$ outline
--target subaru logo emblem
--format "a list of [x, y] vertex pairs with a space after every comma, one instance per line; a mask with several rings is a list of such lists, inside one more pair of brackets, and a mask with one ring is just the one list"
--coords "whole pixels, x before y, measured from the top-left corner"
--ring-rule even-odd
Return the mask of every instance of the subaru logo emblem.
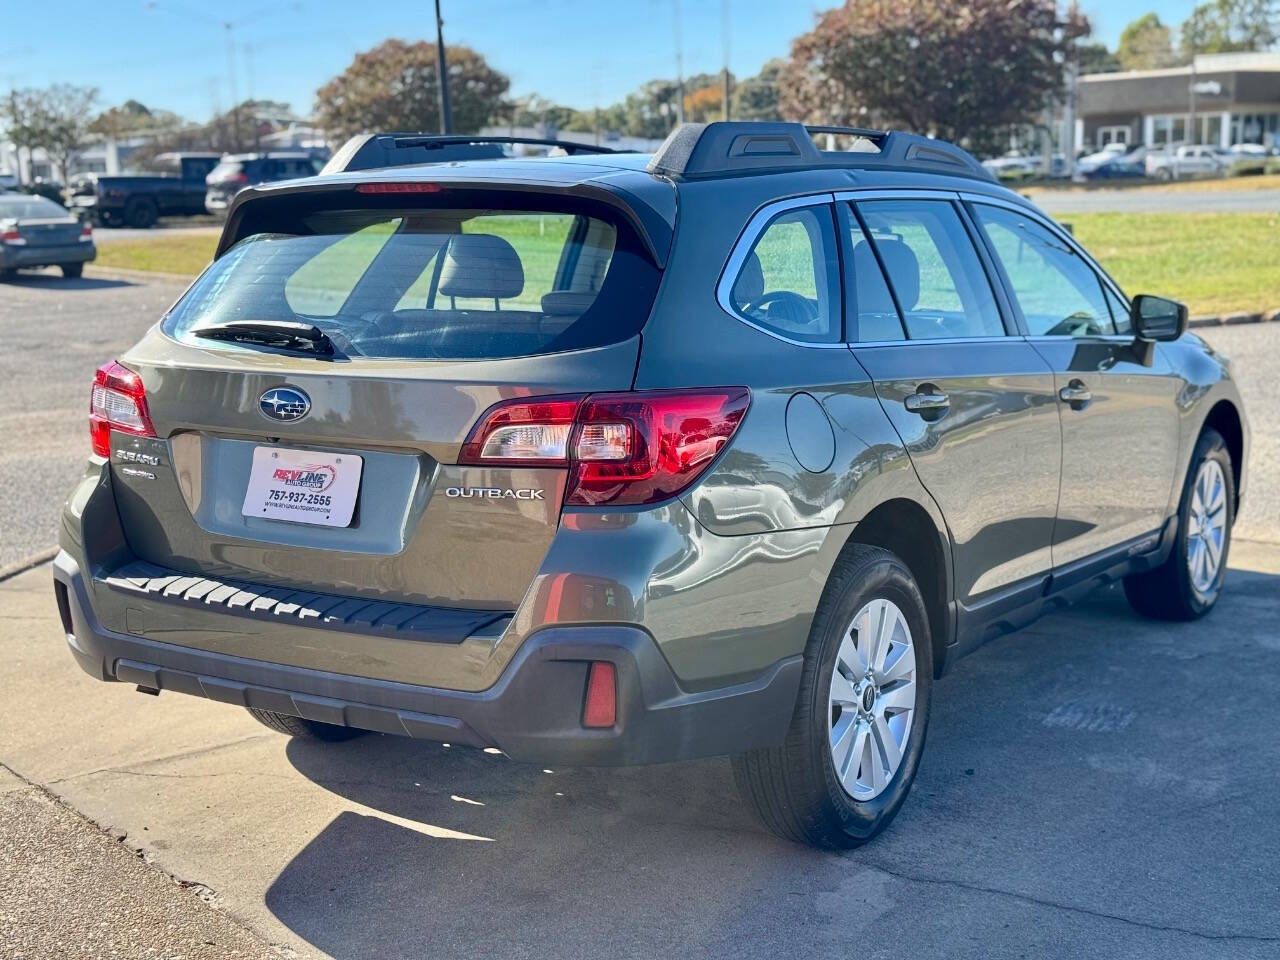
[[259, 411], [269, 419], [286, 422], [297, 421], [306, 416], [311, 408], [311, 402], [307, 394], [298, 389], [290, 387], [277, 387], [266, 391], [259, 399]]

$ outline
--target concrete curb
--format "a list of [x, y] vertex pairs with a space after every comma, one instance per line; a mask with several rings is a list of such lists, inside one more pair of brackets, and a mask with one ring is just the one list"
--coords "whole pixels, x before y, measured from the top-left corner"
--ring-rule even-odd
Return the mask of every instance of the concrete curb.
[[1261, 313], [1237, 312], [1227, 314], [1194, 316], [1189, 319], [1188, 326], [1193, 328], [1198, 327], [1220, 326], [1280, 321], [1280, 308], [1275, 308]]
[[85, 272], [87, 276], [100, 276], [106, 278], [115, 278], [135, 280], [157, 280], [175, 282], [188, 285], [196, 278], [192, 275], [179, 274], [155, 271], [136, 270], [116, 267], [101, 267], [94, 265], [88, 265]]
[[0, 582], [4, 581], [50, 561], [56, 556], [59, 548], [55, 545], [50, 547], [24, 559], [0, 568]]

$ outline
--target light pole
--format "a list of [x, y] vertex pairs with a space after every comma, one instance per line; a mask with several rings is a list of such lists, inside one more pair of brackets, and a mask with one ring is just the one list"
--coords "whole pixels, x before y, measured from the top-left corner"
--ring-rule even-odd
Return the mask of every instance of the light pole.
[[451, 111], [448, 88], [448, 72], [443, 35], [443, 24], [441, 12], [440, 0], [435, 0], [436, 23], [437, 29], [437, 69], [440, 124], [440, 133], [449, 135], [452, 131]]

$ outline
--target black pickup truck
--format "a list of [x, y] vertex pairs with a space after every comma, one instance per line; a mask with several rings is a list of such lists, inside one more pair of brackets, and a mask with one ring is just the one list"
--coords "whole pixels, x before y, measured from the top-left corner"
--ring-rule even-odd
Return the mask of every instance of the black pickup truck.
[[220, 161], [222, 155], [215, 153], [168, 153], [155, 158], [157, 166], [173, 172], [158, 174], [130, 175], [86, 174], [72, 182], [68, 199], [72, 212], [87, 218], [99, 226], [128, 226], [138, 228], [149, 228], [162, 216], [181, 216], [205, 213], [206, 177]]

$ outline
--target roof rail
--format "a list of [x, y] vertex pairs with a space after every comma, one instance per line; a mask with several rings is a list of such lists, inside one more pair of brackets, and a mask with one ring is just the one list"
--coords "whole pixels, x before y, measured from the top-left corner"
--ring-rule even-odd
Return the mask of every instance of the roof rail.
[[608, 154], [625, 152], [602, 146], [550, 139], [473, 135], [437, 135], [402, 133], [356, 134], [337, 150], [320, 173], [327, 174], [379, 168], [474, 159], [497, 159], [505, 156], [504, 145], [530, 145], [563, 149], [568, 154]]
[[[861, 168], [957, 175], [991, 182], [995, 178], [970, 153], [951, 143], [904, 132], [833, 126], [805, 126], [800, 123], [736, 121], [699, 124], [685, 123], [674, 130], [655, 153], [647, 169], [652, 173], [685, 180], [814, 168]], [[873, 148], [842, 151], [821, 151], [814, 142], [814, 135], [828, 134], [851, 137]]]

